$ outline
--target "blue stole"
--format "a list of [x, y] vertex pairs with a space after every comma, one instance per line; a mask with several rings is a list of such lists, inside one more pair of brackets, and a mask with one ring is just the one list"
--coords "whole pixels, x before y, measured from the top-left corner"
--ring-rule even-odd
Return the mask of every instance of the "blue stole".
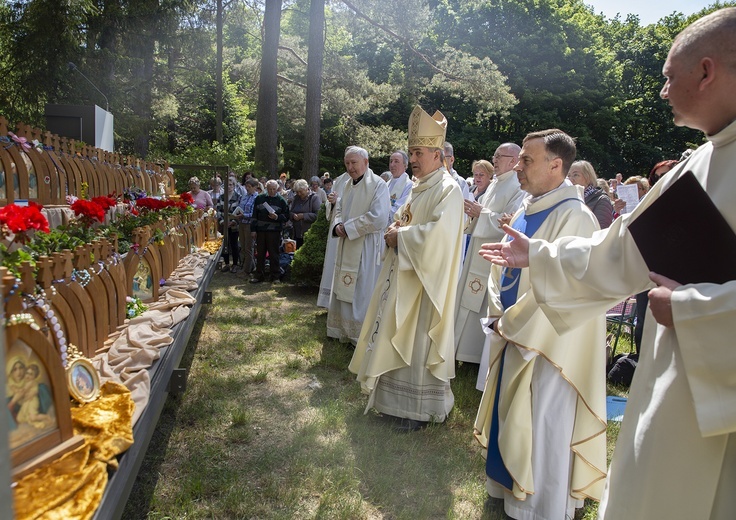
[[[489, 433], [486, 466], [486, 474], [493, 480], [509, 490], [513, 490], [513, 480], [503, 461], [498, 441], [499, 433], [499, 426], [498, 409], [505, 356], [506, 345], [501, 355], [491, 420], [491, 428]], [[582, 203], [581, 199], [573, 198], [568, 198], [560, 201], [547, 209], [531, 215], [527, 216], [523, 210], [512, 226], [512, 228], [525, 234], [529, 237], [534, 235], [552, 211], [561, 204], [569, 200], [576, 200]], [[505, 268], [501, 272], [501, 290], [500, 299], [504, 310], [515, 304], [518, 297], [518, 286], [522, 268]]]
[[[525, 234], [529, 237], [533, 236], [541, 226], [551, 212], [564, 202], [571, 200], [575, 200], [583, 202], [576, 198], [567, 198], [560, 201], [547, 209], [531, 215], [525, 215], [524, 209], [511, 227], [515, 230]], [[507, 267], [502, 270], [500, 283], [501, 287], [500, 299], [504, 310], [515, 304], [518, 297], [518, 284], [521, 273], [521, 268], [511, 268]]]

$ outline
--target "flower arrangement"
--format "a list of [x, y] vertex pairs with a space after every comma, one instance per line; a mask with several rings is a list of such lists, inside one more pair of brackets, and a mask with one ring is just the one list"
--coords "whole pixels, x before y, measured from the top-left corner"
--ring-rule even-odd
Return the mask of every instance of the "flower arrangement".
[[31, 202], [26, 206], [11, 204], [0, 209], [0, 257], [3, 266], [7, 267], [17, 277], [20, 273], [18, 269], [22, 261], [32, 261], [32, 256], [23, 246], [31, 242], [32, 238], [46, 234], [50, 231], [47, 218], [41, 213], [42, 206]]
[[28, 206], [21, 206], [13, 204], [0, 208], [0, 225], [3, 238], [9, 233], [17, 235], [22, 239], [28, 238], [27, 232], [34, 230], [38, 230], [44, 232], [49, 232], [49, 227], [47, 219], [41, 212], [42, 206], [33, 202], [29, 202]]
[[[180, 216], [195, 211], [193, 207], [180, 200], [172, 199], [163, 200], [146, 196], [144, 191], [136, 192], [128, 192], [128, 196], [135, 196], [135, 193], [141, 193], [145, 196], [132, 199], [126, 199], [126, 194], [122, 199], [127, 200], [126, 211], [108, 226], [119, 237], [118, 246], [121, 254], [133, 249], [137, 252], [138, 246], [134, 248], [131, 239], [132, 233], [135, 228], [153, 224], [173, 216]], [[164, 231], [154, 230], [154, 240], [160, 243], [164, 237]]]
[[[118, 205], [119, 200], [114, 193], [87, 200], [88, 187], [82, 183], [80, 197], [67, 196], [66, 200], [76, 217], [69, 224], [50, 229], [48, 222], [41, 212], [42, 207], [32, 202], [25, 206], [13, 204], [0, 208], [0, 262], [16, 274], [21, 262], [28, 261], [33, 265], [41, 255], [49, 256], [53, 253], [66, 249], [73, 250], [79, 246], [99, 238], [116, 236], [118, 240], [118, 250], [122, 255], [131, 249], [133, 230], [137, 228], [158, 223], [174, 216], [181, 216], [194, 211], [192, 195], [178, 196], [163, 200], [146, 196], [146, 191], [136, 187], [126, 188], [120, 198], [125, 203], [125, 210], [105, 224], [105, 215]], [[163, 245], [166, 232], [159, 226], [152, 226], [153, 240]], [[139, 244], [140, 249], [145, 250], [146, 244]], [[176, 233], [176, 227], [167, 231]]]
[[138, 209], [140, 213], [141, 210], [155, 211], [158, 212], [170, 208], [176, 208], [179, 210], [187, 210], [187, 207], [185, 203], [181, 201], [169, 200], [164, 200], [147, 197], [136, 200], [135, 205]]
[[101, 206], [95, 202], [82, 199], [77, 199], [71, 206], [72, 211], [74, 212], [78, 220], [84, 225], [90, 227], [96, 222], [103, 222], [104, 220], [106, 210]]
[[102, 207], [105, 212], [106, 211], [113, 207], [117, 206], [117, 201], [113, 194], [106, 196], [102, 196], [94, 197], [90, 200]]
[[148, 310], [148, 306], [143, 303], [140, 298], [127, 296], [126, 299], [126, 316], [131, 319], [136, 317]]
[[123, 194], [123, 201], [130, 202], [135, 201], [139, 199], [147, 197], [146, 191], [141, 188], [133, 186], [134, 187], [125, 188]]
[[[117, 200], [112, 196], [106, 197], [96, 197], [91, 200], [73, 197], [67, 197], [71, 208], [75, 215], [75, 220], [67, 225], [61, 225], [54, 229], [49, 229], [48, 222], [40, 211], [41, 207], [31, 202], [28, 207], [20, 207], [12, 205], [1, 208], [0, 212], [10, 224], [9, 229], [13, 229], [18, 226], [17, 221], [25, 219], [26, 227], [43, 231], [43, 234], [34, 234], [32, 241], [27, 233], [14, 240], [24, 247], [18, 249], [20, 258], [10, 260], [13, 264], [26, 260], [34, 264], [38, 257], [67, 249], [72, 250], [79, 246], [92, 241], [97, 238], [117, 233], [114, 228], [102, 226], [106, 212], [117, 204]], [[19, 229], [25, 227], [21, 225]]]

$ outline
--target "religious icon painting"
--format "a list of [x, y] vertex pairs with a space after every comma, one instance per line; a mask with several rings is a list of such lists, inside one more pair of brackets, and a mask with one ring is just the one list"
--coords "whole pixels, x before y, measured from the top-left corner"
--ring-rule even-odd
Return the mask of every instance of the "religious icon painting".
[[3, 173], [3, 196], [0, 200], [4, 205], [12, 202], [16, 199], [20, 199], [20, 182], [18, 172], [15, 161], [8, 151], [2, 147], [0, 147], [0, 165], [2, 165]]
[[47, 369], [37, 354], [22, 340], [18, 338], [8, 349], [6, 359], [6, 403], [9, 413], [8, 417], [10, 425], [9, 443], [12, 450], [31, 443], [58, 428], [58, 422], [52, 394], [52, 386]]
[[77, 358], [69, 363], [66, 370], [67, 382], [70, 394], [74, 399], [80, 403], [86, 403], [96, 400], [99, 395], [100, 389], [100, 385], [98, 373], [92, 363], [87, 358]]
[[8, 438], [13, 477], [17, 478], [83, 444], [85, 438], [73, 434], [69, 396], [64, 379], [64, 370], [59, 354], [51, 340], [31, 323], [32, 318], [22, 314], [16, 320], [12, 315], [6, 324], [5, 337], [6, 411], [9, 427]]
[[38, 200], [38, 175], [34, 165], [27, 153], [24, 151], [20, 151], [20, 155], [25, 165], [28, 178], [28, 200]]
[[207, 225], [206, 229], [207, 231], [206, 235], [207, 240], [215, 240], [217, 237], [216, 219], [213, 217], [207, 217], [206, 219]]
[[162, 173], [163, 177], [163, 181], [165, 186], [167, 195], [172, 195], [174, 192], [175, 180], [173, 170], [167, 170]]
[[147, 260], [143, 258], [141, 258], [133, 278], [132, 287], [132, 296], [139, 298], [144, 301], [149, 300], [153, 297], [153, 279], [150, 266]]

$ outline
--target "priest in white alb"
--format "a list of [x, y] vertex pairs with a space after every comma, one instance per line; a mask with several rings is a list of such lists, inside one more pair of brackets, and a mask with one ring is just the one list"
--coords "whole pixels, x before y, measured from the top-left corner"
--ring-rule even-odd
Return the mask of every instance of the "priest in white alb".
[[485, 356], [485, 364], [481, 363], [484, 351], [485, 335], [480, 320], [485, 317], [488, 305], [487, 283], [491, 265], [477, 254], [483, 243], [500, 241], [505, 234], [498, 220], [505, 214], [513, 215], [520, 206], [525, 193], [521, 190], [516, 173], [513, 168], [517, 161], [520, 148], [516, 143], [504, 143], [498, 147], [493, 158], [493, 168], [495, 172], [490, 185], [477, 202], [465, 200], [464, 205], [466, 214], [470, 219], [464, 233], [471, 236], [459, 283], [455, 314], [455, 339], [456, 359], [460, 361], [481, 364], [478, 380], [482, 391], [488, 366], [488, 355]]
[[333, 284], [327, 319], [327, 336], [356, 344], [380, 269], [383, 250], [383, 233], [387, 225], [390, 202], [387, 184], [369, 168], [368, 151], [356, 146], [350, 146], [345, 151], [344, 160], [349, 178], [345, 184], [341, 198], [336, 203], [333, 224], [329, 232], [337, 239]]
[[[487, 326], [490, 367], [475, 424], [475, 437], [487, 448], [486, 469], [486, 489], [491, 497], [503, 500], [504, 513], [517, 520], [557, 520], [575, 517], [575, 509], [582, 507], [584, 498], [600, 499], [606, 474], [605, 313], [582, 319], [575, 330], [560, 335], [540, 308], [529, 281], [530, 269], [501, 269], [495, 266], [491, 270]], [[591, 236], [599, 227], [596, 219], [584, 203], [582, 187], [572, 185], [565, 176], [577, 153], [573, 138], [558, 129], [551, 129], [529, 134], [525, 137], [516, 169], [521, 188], [529, 194], [511, 222], [512, 227], [541, 238], [552, 239], [567, 236]]]
[[[338, 241], [338, 237], [334, 236], [328, 231], [322, 275], [320, 282], [317, 304], [320, 307], [329, 308], [333, 284], [336, 259], [336, 250]], [[334, 225], [335, 208], [342, 195], [346, 183], [352, 179], [346, 171], [334, 180], [331, 192], [327, 196], [327, 200], [325, 203], [325, 216], [329, 223], [328, 229], [331, 230]]]

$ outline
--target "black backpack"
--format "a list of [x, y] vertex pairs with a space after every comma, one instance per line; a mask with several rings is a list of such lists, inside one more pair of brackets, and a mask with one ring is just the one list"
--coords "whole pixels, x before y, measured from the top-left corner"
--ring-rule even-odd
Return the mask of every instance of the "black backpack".
[[631, 385], [635, 370], [638, 363], [639, 354], [632, 354], [624, 353], [615, 356], [607, 367], [607, 379], [609, 383], [627, 387]]

